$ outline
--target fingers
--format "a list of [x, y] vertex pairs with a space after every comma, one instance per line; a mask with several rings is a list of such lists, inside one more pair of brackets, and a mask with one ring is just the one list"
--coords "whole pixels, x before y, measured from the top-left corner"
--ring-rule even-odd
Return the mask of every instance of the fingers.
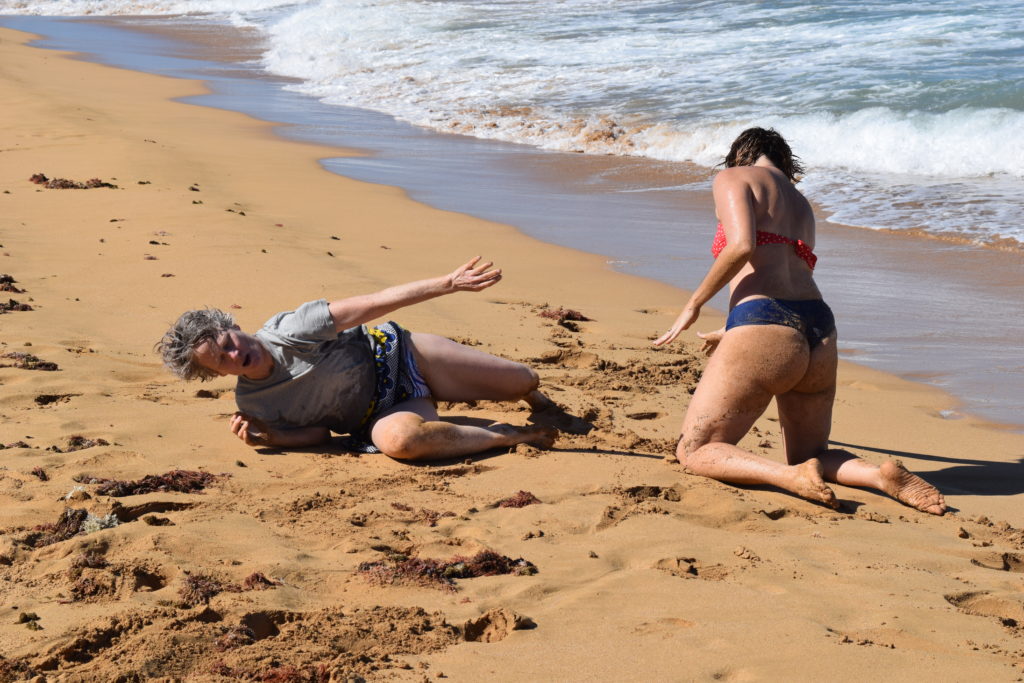
[[502, 279], [502, 271], [493, 267], [494, 263], [490, 261], [481, 262], [481, 256], [476, 256], [453, 273], [452, 283], [455, 290], [470, 291], [479, 291], [494, 285]]
[[653, 346], [662, 346], [667, 344], [676, 339], [682, 330], [675, 326], [652, 343]]
[[262, 434], [258, 433], [262, 423], [240, 412], [234, 415], [231, 420], [229, 425], [232, 433], [249, 446], [255, 446], [262, 445], [265, 440]]

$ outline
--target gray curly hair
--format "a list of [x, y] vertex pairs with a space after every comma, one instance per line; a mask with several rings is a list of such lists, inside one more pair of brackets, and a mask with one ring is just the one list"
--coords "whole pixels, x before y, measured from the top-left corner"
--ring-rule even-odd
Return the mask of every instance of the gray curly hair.
[[190, 310], [181, 315], [175, 323], [155, 346], [156, 350], [161, 354], [164, 366], [181, 379], [206, 381], [218, 377], [216, 373], [198, 363], [194, 352], [196, 347], [206, 341], [214, 341], [221, 333], [236, 327], [235, 321], [231, 315], [218, 309], [209, 308], [201, 310]]

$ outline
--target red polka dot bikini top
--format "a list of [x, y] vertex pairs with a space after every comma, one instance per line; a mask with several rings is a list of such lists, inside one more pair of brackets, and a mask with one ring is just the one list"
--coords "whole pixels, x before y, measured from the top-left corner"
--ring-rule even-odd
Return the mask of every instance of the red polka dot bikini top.
[[[814, 269], [817, 259], [812, 250], [804, 241], [791, 239], [775, 233], [757, 230], [756, 235], [756, 246], [771, 244], [792, 244], [798, 256], [805, 261], [812, 270]], [[721, 222], [719, 221], [711, 249], [712, 257], [717, 258], [728, 242]]]

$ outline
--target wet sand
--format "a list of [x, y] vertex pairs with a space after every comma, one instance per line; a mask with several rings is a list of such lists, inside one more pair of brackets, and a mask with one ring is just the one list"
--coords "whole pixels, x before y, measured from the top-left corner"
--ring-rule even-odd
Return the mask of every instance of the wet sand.
[[[0, 634], [0, 677], [76, 681], [165, 677], [204, 680], [479, 680], [487, 677], [538, 680], [819, 679], [835, 673], [867, 678], [883, 667], [893, 678], [1019, 678], [1024, 610], [1015, 576], [1024, 566], [1019, 468], [1024, 438], [973, 419], [943, 420], [953, 400], [936, 389], [844, 362], [832, 440], [876, 463], [895, 455], [944, 491], [953, 511], [938, 519], [870, 492], [837, 486], [838, 512], [769, 489], [733, 487], [687, 475], [667, 458], [703, 361], [693, 334], [669, 350], [652, 351], [648, 341], [670, 323], [685, 291], [611, 270], [602, 258], [541, 242], [503, 225], [424, 206], [398, 190], [325, 173], [317, 160], [347, 152], [277, 138], [270, 125], [236, 114], [170, 100], [202, 92], [196, 83], [107, 68], [21, 45], [27, 35], [1, 32], [0, 268], [20, 291], [4, 295], [32, 308], [0, 314], [0, 354], [32, 354], [58, 370], [0, 367]], [[291, 452], [252, 451], [229, 435], [226, 418], [234, 409], [230, 381], [188, 386], [164, 373], [151, 346], [181, 310], [206, 304], [230, 309], [248, 329], [305, 300], [366, 292], [402, 279], [440, 274], [476, 252], [498, 259], [507, 277], [497, 288], [413, 307], [394, 317], [415, 330], [440, 333], [536, 366], [550, 395], [595, 425], [589, 435], [565, 435], [549, 452], [526, 449], [422, 467], [328, 448]], [[485, 550], [511, 559], [509, 574], [424, 582], [403, 561], [478, 558]], [[211, 474], [202, 490], [125, 493], [101, 480], [137, 481], [178, 470]], [[442, 405], [450, 420], [527, 422], [526, 406]], [[770, 409], [742, 445], [781, 460], [778, 422]], [[28, 180], [34, 173], [80, 181], [98, 178], [118, 188], [48, 189]], [[545, 304], [577, 309], [593, 319], [574, 330], [537, 315]], [[92, 533], [61, 537], [84, 514], [92, 513]], [[520, 508], [499, 505], [522, 490], [539, 501]], [[449, 576], [467, 576], [470, 560]]]

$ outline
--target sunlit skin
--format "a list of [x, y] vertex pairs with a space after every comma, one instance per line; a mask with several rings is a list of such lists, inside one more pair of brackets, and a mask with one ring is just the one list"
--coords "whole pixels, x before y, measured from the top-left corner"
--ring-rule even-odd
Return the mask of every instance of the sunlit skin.
[[229, 375], [242, 376], [254, 380], [264, 379], [270, 375], [274, 366], [273, 359], [257, 338], [236, 327], [228, 331], [222, 333], [214, 340], [205, 341], [195, 347], [194, 353], [199, 364], [221, 376]]
[[[810, 500], [835, 508], [839, 503], [827, 482], [878, 489], [909, 506], [941, 516], [947, 509], [942, 495], [932, 486], [893, 460], [878, 467], [845, 450], [828, 448], [837, 372], [837, 337], [835, 331], [812, 350], [801, 332], [781, 324], [739, 326], [700, 334], [705, 352], [711, 356], [688, 408], [677, 450], [677, 459], [692, 473], [739, 485], [773, 485]], [[750, 299], [767, 297], [795, 300], [821, 299], [809, 268], [788, 244], [756, 245], [756, 230], [764, 230], [814, 245], [814, 219], [810, 204], [768, 157], [761, 155], [753, 165], [730, 167], [719, 173], [712, 184], [716, 210], [728, 242], [669, 330], [654, 342], [655, 347], [669, 344], [698, 320], [702, 306], [727, 284], [730, 288], [730, 308]], [[785, 464], [752, 453], [736, 445], [775, 397], [777, 403], [787, 459]]]
[[[536, 412], [559, 413], [558, 407], [538, 390], [539, 377], [530, 367], [472, 349], [435, 334], [413, 333], [409, 336], [413, 355], [434, 399], [445, 401], [466, 401], [473, 400], [524, 401]], [[498, 423], [485, 427], [458, 425], [441, 421], [431, 400], [415, 399], [399, 403], [377, 417], [370, 427], [371, 440], [383, 452], [398, 459], [423, 459], [469, 455], [493, 448], [526, 443], [545, 448], [552, 446], [558, 430], [538, 425], [519, 427]], [[375, 320], [401, 308], [455, 292], [479, 292], [500, 282], [502, 271], [476, 257], [445, 276], [407, 283], [372, 293], [328, 302], [336, 333]], [[197, 363], [221, 376], [233, 375], [259, 381], [272, 375], [274, 360], [258, 338], [235, 327], [194, 347]], [[230, 430], [249, 446], [308, 447], [329, 441], [331, 432], [325, 427], [311, 426], [286, 429], [271, 428], [253, 416], [238, 412], [230, 420]]]

